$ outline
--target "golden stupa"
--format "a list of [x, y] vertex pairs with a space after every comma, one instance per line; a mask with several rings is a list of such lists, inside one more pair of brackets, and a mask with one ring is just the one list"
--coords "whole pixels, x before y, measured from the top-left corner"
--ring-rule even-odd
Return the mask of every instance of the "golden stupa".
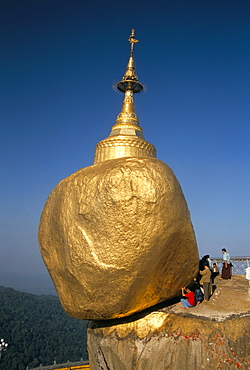
[[107, 160], [124, 157], [156, 157], [156, 151], [153, 145], [147, 142], [144, 138], [135, 110], [133, 98], [133, 94], [141, 92], [143, 89], [143, 85], [138, 80], [135, 70], [134, 55], [133, 57], [134, 49], [134, 44], [138, 42], [138, 40], [134, 38], [134, 29], [132, 29], [131, 35], [129, 38], [131, 45], [130, 55], [126, 71], [122, 80], [117, 85], [118, 90], [124, 93], [125, 95], [122, 109], [116, 120], [116, 124], [113, 126], [109, 137], [98, 143], [96, 147], [94, 163], [96, 164]]
[[81, 169], [60, 182], [50, 194], [42, 213], [39, 229], [39, 241], [42, 256], [56, 288], [63, 307], [68, 314], [76, 318], [98, 320], [124, 317], [179, 295], [181, 287], [190, 283], [196, 275], [198, 267], [198, 253], [188, 208], [180, 186], [172, 170], [163, 162], [155, 158], [156, 152], [154, 146], [145, 140], [134, 107], [133, 94], [140, 92], [143, 88], [136, 75], [134, 61], [134, 45], [137, 41], [133, 29], [130, 38], [130, 55], [126, 71], [122, 80], [117, 84], [117, 88], [125, 94], [123, 105], [109, 136], [96, 145], [94, 165]]

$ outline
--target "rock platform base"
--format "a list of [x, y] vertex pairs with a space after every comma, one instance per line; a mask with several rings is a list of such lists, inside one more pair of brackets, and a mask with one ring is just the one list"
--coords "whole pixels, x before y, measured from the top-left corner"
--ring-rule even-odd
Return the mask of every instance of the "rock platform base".
[[249, 282], [242, 276], [233, 276], [231, 280], [215, 280], [213, 295], [208, 302], [204, 302], [193, 308], [183, 309], [179, 300], [166, 302], [151, 309], [125, 319], [102, 321], [90, 321], [88, 329], [88, 346], [90, 370], [173, 370], [228, 369], [250, 369], [250, 300], [248, 296]]

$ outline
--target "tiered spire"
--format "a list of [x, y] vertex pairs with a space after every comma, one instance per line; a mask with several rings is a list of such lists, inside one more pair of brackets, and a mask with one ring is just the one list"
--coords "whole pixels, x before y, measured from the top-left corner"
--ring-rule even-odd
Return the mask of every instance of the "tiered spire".
[[143, 136], [142, 129], [139, 124], [139, 121], [135, 111], [133, 98], [133, 94], [143, 91], [143, 85], [139, 82], [135, 71], [134, 54], [134, 44], [140, 41], [134, 38], [135, 32], [133, 28], [131, 34], [128, 40], [131, 44], [130, 49], [130, 55], [126, 70], [122, 80], [117, 85], [118, 90], [124, 93], [125, 95], [121, 111], [118, 115], [116, 120], [116, 124], [113, 126], [109, 137], [98, 143], [96, 147], [95, 158], [94, 162], [95, 164], [106, 160], [123, 157], [156, 157], [156, 151], [154, 146], [146, 141]]
[[133, 28], [130, 36], [128, 40], [129, 41], [131, 45], [130, 50], [130, 56], [127, 67], [126, 71], [122, 80], [117, 85], [117, 87], [120, 91], [125, 92], [128, 90], [132, 90], [135, 94], [143, 90], [143, 86], [142, 84], [138, 82], [138, 79], [135, 71], [134, 54], [134, 44], [139, 42], [140, 41], [134, 38], [135, 34], [135, 32]]

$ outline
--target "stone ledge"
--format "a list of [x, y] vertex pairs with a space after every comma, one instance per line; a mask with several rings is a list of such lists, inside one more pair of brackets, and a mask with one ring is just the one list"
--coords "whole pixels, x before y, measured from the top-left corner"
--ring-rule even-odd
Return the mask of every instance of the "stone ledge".
[[162, 309], [165, 312], [177, 314], [183, 314], [184, 316], [197, 317], [202, 319], [206, 319], [218, 321], [222, 321], [228, 318], [250, 316], [250, 301], [248, 294], [249, 282], [242, 275], [234, 275], [231, 280], [221, 280], [218, 278], [215, 279], [214, 288], [214, 292], [209, 301], [207, 302], [203, 302], [195, 307], [183, 310], [180, 302], [176, 304]]
[[246, 370], [250, 368], [250, 300], [248, 296], [249, 282], [242, 276], [233, 276], [232, 280], [227, 281], [219, 280], [215, 281], [216, 288], [214, 294], [209, 301], [190, 309], [182, 309], [180, 302], [165, 302], [162, 306], [158, 305], [152, 309], [122, 320], [94, 321], [90, 322], [88, 330], [88, 346], [90, 365], [91, 370], [154, 370], [188, 370], [233, 369], [240, 368]]

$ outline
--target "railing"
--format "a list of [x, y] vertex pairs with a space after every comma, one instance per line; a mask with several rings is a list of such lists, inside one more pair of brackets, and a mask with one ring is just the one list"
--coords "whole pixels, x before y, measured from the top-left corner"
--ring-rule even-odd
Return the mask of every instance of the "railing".
[[90, 369], [88, 361], [82, 361], [80, 362], [70, 362], [59, 364], [57, 364], [45, 366], [39, 365], [41, 366], [34, 368], [28, 370], [85, 370]]
[[58, 370], [77, 370], [90, 369], [89, 365], [84, 365], [80, 366], [74, 366], [59, 368], [55, 368]]
[[[80, 366], [76, 366], [64, 367], [56, 368], [56, 370], [77, 370], [90, 369], [89, 365], [84, 365]], [[49, 369], [53, 369], [55, 368], [51, 368]]]
[[[245, 275], [246, 272], [245, 271], [246, 268], [250, 267], [250, 257], [231, 257], [231, 262], [233, 265], [232, 270], [232, 274], [235, 275]], [[222, 265], [223, 261], [221, 257], [217, 258], [214, 257], [210, 259], [214, 262], [217, 263], [221, 273]]]

